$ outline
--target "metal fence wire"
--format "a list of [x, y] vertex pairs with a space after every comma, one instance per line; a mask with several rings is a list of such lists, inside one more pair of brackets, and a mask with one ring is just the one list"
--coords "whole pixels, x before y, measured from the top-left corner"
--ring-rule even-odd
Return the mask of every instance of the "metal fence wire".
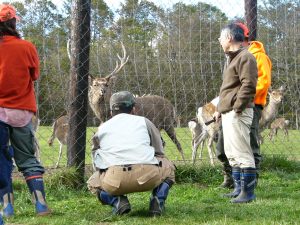
[[[41, 75], [35, 85], [39, 111], [38, 116], [40, 124], [36, 132], [37, 141], [40, 147], [40, 159], [46, 168], [64, 167], [73, 163], [71, 157], [78, 157], [77, 162], [91, 165], [91, 138], [102, 120], [108, 120], [108, 98], [103, 100], [101, 115], [96, 115], [90, 105], [96, 99], [88, 98], [89, 94], [100, 95], [103, 80], [107, 80], [106, 91], [107, 95], [120, 90], [128, 90], [138, 96], [151, 95], [159, 95], [169, 100], [174, 107], [177, 116], [175, 128], [178, 140], [181, 144], [185, 158], [190, 164], [192, 151], [191, 142], [191, 134], [187, 123], [196, 116], [197, 109], [217, 96], [222, 82], [222, 71], [225, 59], [223, 51], [218, 41], [220, 31], [228, 22], [237, 18], [249, 23], [249, 18], [245, 21], [245, 5], [257, 2], [248, 0], [196, 1], [149, 1], [145, 0], [133, 1], [125, 1], [121, 4], [111, 4], [107, 1], [65, 1], [59, 6], [50, 1], [37, 1], [33, 0], [25, 3], [13, 2], [22, 18], [18, 27], [24, 38], [31, 41], [37, 46], [41, 64]], [[284, 86], [283, 98], [278, 105], [276, 118], [290, 121], [286, 127], [288, 132], [286, 136], [280, 126], [277, 136], [270, 140], [270, 127], [265, 128], [263, 132], [264, 141], [260, 148], [264, 155], [281, 155], [294, 160], [300, 160], [300, 137], [299, 133], [300, 99], [300, 56], [299, 51], [300, 35], [300, 2], [296, 0], [260, 0], [257, 4], [257, 17], [252, 18], [256, 28], [257, 40], [262, 42], [272, 62], [272, 83], [270, 91]], [[173, 142], [163, 130], [162, 135], [166, 141], [166, 154], [170, 159], [181, 161], [182, 157]], [[116, 68], [116, 60], [120, 64], [120, 60], [117, 56], [123, 57], [126, 51], [129, 60], [109, 79], [108, 75]], [[74, 137], [80, 138], [77, 154], [67, 154], [67, 150], [75, 151], [67, 144], [76, 145]], [[209, 158], [205, 147], [202, 160], [197, 163], [207, 163]], [[56, 139], [50, 140], [54, 127], [58, 129], [53, 137], [59, 136], [60, 140]], [[70, 130], [74, 136], [68, 141]], [[61, 156], [59, 164], [57, 159]]]

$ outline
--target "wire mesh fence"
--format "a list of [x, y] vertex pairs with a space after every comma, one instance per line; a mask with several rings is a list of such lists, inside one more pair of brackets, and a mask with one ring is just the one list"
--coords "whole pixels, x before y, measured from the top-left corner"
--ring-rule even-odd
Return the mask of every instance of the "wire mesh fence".
[[[81, 66], [89, 59], [89, 73], [85, 76], [90, 76], [86, 88], [98, 88], [98, 95], [105, 91], [107, 96], [99, 102], [100, 96], [95, 100], [90, 95], [87, 113], [82, 119], [87, 119], [85, 163], [91, 165], [91, 138], [100, 122], [109, 118], [108, 101], [110, 93], [122, 90], [128, 90], [138, 96], [153, 95], [161, 96], [170, 101], [174, 107], [176, 115], [174, 124], [177, 138], [182, 147], [185, 158], [190, 162], [192, 152], [191, 141], [192, 136], [187, 123], [196, 116], [197, 109], [217, 96], [222, 82], [222, 71], [225, 59], [223, 51], [218, 42], [220, 31], [230, 20], [238, 18], [244, 19], [244, 2], [236, 0], [210, 1], [126, 1], [120, 3], [99, 0], [86, 3], [78, 8], [79, 13], [85, 7], [90, 7], [91, 12], [89, 55], [78, 62], [77, 66]], [[72, 40], [71, 26], [74, 1], [65, 1], [58, 6], [50, 1], [11, 2], [18, 8], [22, 20], [18, 27], [24, 38], [30, 40], [37, 46], [41, 64], [41, 77], [36, 83], [36, 95], [38, 102], [40, 125], [35, 133], [40, 147], [40, 158], [44, 166], [50, 168], [67, 165], [67, 132], [69, 131], [71, 79], [75, 79], [70, 72], [72, 58], [76, 58], [80, 53], [74, 54], [71, 43], [70, 57], [68, 54], [68, 40]], [[299, 118], [300, 110], [300, 69], [299, 65], [300, 21], [300, 3], [296, 0], [264, 0], [258, 1], [257, 28], [257, 39], [264, 43], [266, 51], [272, 62], [272, 90], [284, 85], [285, 89], [283, 100], [279, 103], [277, 116], [289, 121], [285, 126], [273, 125], [273, 129], [266, 128], [263, 133], [264, 142], [261, 146], [262, 153], [266, 155], [282, 155], [292, 159], [300, 160], [300, 148]], [[182, 157], [174, 144], [165, 131], [161, 131], [166, 143], [166, 155], [173, 160], [181, 161]], [[124, 51], [122, 43], [129, 58], [122, 68], [109, 79], [108, 75], [114, 71], [118, 57], [124, 55]], [[102, 116], [96, 114], [95, 106], [91, 105], [94, 100], [103, 111]], [[198, 161], [204, 163], [208, 162], [208, 155], [205, 147], [202, 159]], [[107, 83], [100, 82], [98, 78], [106, 79]], [[56, 133], [52, 134], [54, 127], [59, 128]], [[49, 140], [51, 136], [61, 138], [53, 140]], [[57, 121], [63, 114], [68, 116]], [[82, 33], [81, 39], [86, 36]], [[78, 40], [73, 40], [73, 45]]]

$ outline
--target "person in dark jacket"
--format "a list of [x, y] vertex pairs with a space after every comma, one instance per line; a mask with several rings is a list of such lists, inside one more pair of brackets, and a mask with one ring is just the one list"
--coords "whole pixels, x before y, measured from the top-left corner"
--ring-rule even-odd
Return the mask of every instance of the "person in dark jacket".
[[[250, 132], [250, 142], [253, 153], [254, 154], [256, 170], [257, 172], [256, 183], [257, 183], [262, 157], [260, 152], [259, 135], [259, 121], [261, 117], [263, 108], [266, 104], [268, 90], [270, 86], [271, 82], [271, 72], [272, 64], [270, 59], [266, 53], [264, 46], [261, 42], [257, 41], [248, 41], [249, 34], [249, 30], [247, 26], [239, 21], [233, 21], [243, 29], [245, 38], [244, 45], [248, 50], [256, 59], [258, 71], [258, 77], [255, 96], [254, 101], [255, 106], [254, 109], [254, 114]], [[219, 186], [222, 188], [232, 188], [233, 186], [232, 169], [226, 156], [224, 149], [223, 133], [222, 126], [220, 126], [220, 130], [218, 133], [218, 140], [216, 148], [216, 155], [219, 160], [222, 164], [222, 168], [224, 177], [224, 182]]]
[[227, 62], [223, 74], [223, 81], [220, 89], [219, 100], [217, 107], [217, 112], [213, 115], [217, 121], [221, 117], [223, 130], [227, 131], [223, 133], [224, 137], [224, 149], [227, 157], [232, 168], [232, 174], [234, 181], [234, 191], [226, 196], [233, 197], [231, 203], [242, 203], [249, 202], [255, 199], [254, 188], [255, 190], [256, 170], [253, 153], [250, 144], [250, 129], [253, 118], [254, 98], [256, 91], [256, 87], [258, 74], [256, 61], [254, 57], [243, 44], [245, 38], [243, 29], [235, 23], [231, 23], [222, 30], [219, 41], [227, 57]]

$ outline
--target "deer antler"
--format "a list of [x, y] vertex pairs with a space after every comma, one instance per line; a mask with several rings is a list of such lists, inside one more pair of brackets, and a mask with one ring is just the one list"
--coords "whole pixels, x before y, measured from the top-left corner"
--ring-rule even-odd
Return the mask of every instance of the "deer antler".
[[110, 78], [118, 73], [123, 67], [127, 62], [129, 58], [129, 56], [127, 56], [125, 47], [123, 43], [121, 41], [121, 44], [123, 52], [123, 57], [121, 58], [118, 53], [117, 56], [120, 61], [120, 66], [117, 60], [116, 62], [116, 66], [114, 70], [109, 75], [104, 78], [109, 79], [110, 79]]

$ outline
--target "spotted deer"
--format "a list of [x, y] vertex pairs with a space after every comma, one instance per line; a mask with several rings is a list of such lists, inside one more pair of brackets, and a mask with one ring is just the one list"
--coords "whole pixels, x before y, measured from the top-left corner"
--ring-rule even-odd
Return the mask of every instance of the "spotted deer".
[[51, 146], [53, 145], [53, 142], [56, 137], [60, 145], [59, 154], [57, 162], [55, 165], [55, 168], [57, 168], [59, 164], [62, 154], [63, 145], [67, 145], [67, 141], [69, 128], [69, 117], [66, 115], [64, 115], [55, 120], [55, 121], [52, 126], [52, 132], [51, 136], [48, 141], [48, 145]]
[[201, 107], [198, 108], [196, 120], [192, 121], [189, 122], [189, 127], [192, 133], [192, 158], [193, 164], [195, 164], [197, 152], [199, 145], [201, 146], [200, 155], [199, 153], [199, 158], [202, 159], [202, 158], [204, 143], [207, 139], [207, 147], [210, 159], [211, 166], [212, 165], [214, 165], [214, 158], [216, 157], [214, 147], [213, 145], [214, 139], [219, 129], [220, 123], [221, 122], [215, 122], [213, 118], [213, 115], [216, 110], [216, 106], [218, 102], [219, 98], [217, 97], [210, 102]]
[[282, 129], [284, 133], [284, 137], [287, 138], [288, 138], [288, 127], [290, 122], [284, 118], [282, 117], [275, 119], [271, 124], [270, 126], [270, 130], [269, 137], [271, 141], [273, 141], [275, 136], [277, 136], [278, 129]]
[[[136, 114], [147, 118], [155, 124], [157, 128], [165, 130], [168, 135], [175, 144], [181, 155], [184, 161], [184, 156], [182, 148], [180, 143], [177, 139], [174, 127], [175, 127], [177, 119], [176, 113], [174, 107], [169, 100], [160, 96], [156, 95], [146, 95], [135, 98], [136, 102], [135, 109], [136, 107]], [[110, 117], [109, 100], [112, 94], [112, 88], [118, 73], [120, 72], [124, 65], [128, 62], [129, 56], [127, 56], [125, 47], [121, 42], [123, 54], [122, 58], [118, 55], [120, 63], [116, 62], [116, 66], [114, 70], [109, 75], [105, 77], [89, 78], [89, 89], [88, 93], [89, 103], [94, 113], [99, 120], [103, 123]]]

